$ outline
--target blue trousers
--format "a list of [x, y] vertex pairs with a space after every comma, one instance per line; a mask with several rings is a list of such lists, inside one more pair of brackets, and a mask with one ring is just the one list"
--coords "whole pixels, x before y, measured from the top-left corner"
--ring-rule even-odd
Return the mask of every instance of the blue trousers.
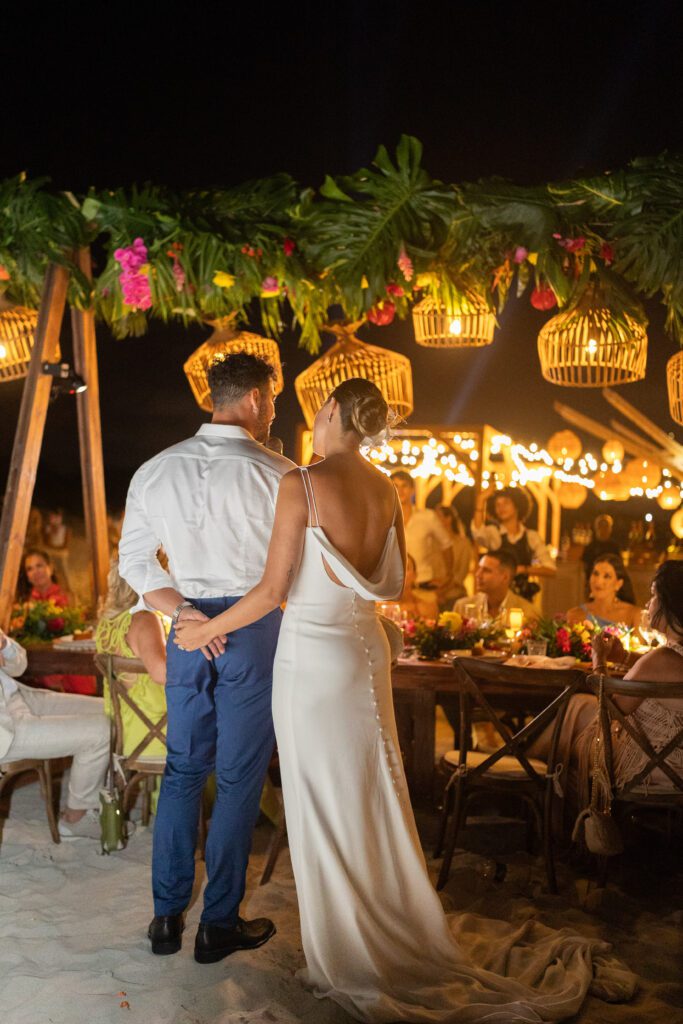
[[[174, 915], [185, 911], [193, 889], [200, 803], [207, 775], [216, 770], [216, 796], [206, 847], [206, 883], [201, 921], [230, 928], [236, 923], [239, 906], [244, 894], [246, 870], [263, 782], [274, 747], [271, 701], [273, 663], [282, 614], [278, 608], [259, 621], [229, 635], [225, 654], [208, 662], [200, 652], [183, 652], [174, 645], [172, 630], [167, 647], [167, 762], [159, 797], [153, 841], [152, 876], [155, 915]], [[237, 601], [238, 597], [192, 600], [196, 607], [212, 618]]]

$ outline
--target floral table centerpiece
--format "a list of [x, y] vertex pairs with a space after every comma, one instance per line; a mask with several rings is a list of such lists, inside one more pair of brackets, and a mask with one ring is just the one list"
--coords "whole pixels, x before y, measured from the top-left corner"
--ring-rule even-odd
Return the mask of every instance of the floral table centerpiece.
[[419, 621], [409, 624], [411, 628], [406, 630], [411, 644], [415, 646], [419, 657], [426, 660], [438, 660], [445, 652], [462, 651], [471, 651], [479, 647], [483, 651], [484, 647], [494, 648], [506, 639], [504, 631], [489, 624], [478, 624], [475, 620], [464, 618], [457, 612], [443, 612], [436, 621], [431, 620]]
[[597, 626], [589, 620], [569, 624], [562, 615], [549, 618], [542, 618], [532, 625], [524, 628], [519, 635], [524, 648], [527, 640], [545, 641], [547, 645], [547, 656], [553, 658], [573, 656], [579, 661], [589, 662], [591, 658], [591, 641], [596, 632]]
[[49, 642], [59, 637], [69, 635], [82, 630], [84, 625], [83, 610], [78, 606], [60, 606], [50, 599], [45, 601], [32, 601], [16, 604], [13, 609], [10, 624], [10, 635], [23, 645], [32, 645]]

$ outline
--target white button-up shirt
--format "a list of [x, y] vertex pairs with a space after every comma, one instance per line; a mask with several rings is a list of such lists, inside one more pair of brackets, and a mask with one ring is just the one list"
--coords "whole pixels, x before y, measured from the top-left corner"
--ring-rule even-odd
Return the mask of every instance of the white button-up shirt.
[[[119, 549], [120, 573], [140, 595], [170, 586], [189, 599], [243, 595], [262, 579], [273, 523], [276, 498], [281, 477], [295, 466], [291, 461], [263, 447], [242, 427], [212, 423], [202, 425], [196, 435], [158, 454], [139, 469], [130, 483]], [[155, 555], [161, 546], [169, 558], [169, 572], [164, 572]]]
[[555, 563], [547, 546], [543, 542], [537, 532], [522, 526], [516, 536], [509, 535], [506, 529], [493, 524], [476, 527], [472, 522], [471, 529], [472, 537], [476, 543], [492, 552], [500, 547], [503, 541], [504, 535], [507, 535], [511, 543], [516, 543], [525, 532], [532, 555], [532, 563], [549, 568], [555, 568]]

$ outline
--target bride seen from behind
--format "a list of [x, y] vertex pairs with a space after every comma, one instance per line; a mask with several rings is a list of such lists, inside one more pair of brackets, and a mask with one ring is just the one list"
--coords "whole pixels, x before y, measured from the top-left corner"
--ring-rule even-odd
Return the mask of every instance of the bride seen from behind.
[[273, 710], [306, 966], [301, 979], [319, 997], [329, 997], [360, 1021], [393, 1022], [558, 1021], [576, 1013], [588, 991], [620, 999], [633, 993], [634, 977], [610, 960], [606, 944], [546, 928], [532, 920], [516, 927], [467, 915], [447, 917], [429, 879], [407, 789], [394, 718], [388, 642], [376, 613], [376, 601], [395, 599], [402, 592], [406, 558], [403, 525], [393, 485], [359, 453], [362, 442], [383, 435], [390, 415], [380, 391], [368, 380], [354, 379], [340, 383], [321, 408], [314, 423], [314, 450], [323, 460], [282, 477], [266, 569], [261, 582], [226, 612], [205, 623], [179, 622], [174, 640], [180, 647], [193, 650], [250, 624], [287, 599], [274, 667]]

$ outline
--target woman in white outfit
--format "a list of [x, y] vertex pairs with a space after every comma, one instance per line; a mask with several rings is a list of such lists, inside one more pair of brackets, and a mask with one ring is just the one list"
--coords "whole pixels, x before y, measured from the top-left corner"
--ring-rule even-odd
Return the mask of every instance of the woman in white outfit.
[[402, 590], [406, 556], [402, 521], [392, 483], [359, 454], [362, 440], [380, 435], [387, 425], [388, 409], [378, 389], [367, 380], [353, 379], [339, 385], [319, 412], [314, 424], [314, 449], [324, 459], [311, 468], [292, 471], [282, 479], [266, 569], [262, 581], [230, 610], [205, 623], [178, 622], [176, 643], [192, 650], [255, 620], [288, 598], [275, 661], [273, 705], [292, 861], [297, 889], [306, 966], [302, 980], [320, 997], [332, 998], [358, 1020], [384, 1022], [554, 1021], [576, 1014], [593, 981], [596, 962], [601, 962], [604, 993], [615, 999], [633, 993], [634, 977], [604, 957], [608, 946], [529, 922], [518, 928], [466, 915], [447, 918], [429, 880], [404, 777], [393, 712], [388, 642], [376, 613], [375, 601], [396, 598]]

